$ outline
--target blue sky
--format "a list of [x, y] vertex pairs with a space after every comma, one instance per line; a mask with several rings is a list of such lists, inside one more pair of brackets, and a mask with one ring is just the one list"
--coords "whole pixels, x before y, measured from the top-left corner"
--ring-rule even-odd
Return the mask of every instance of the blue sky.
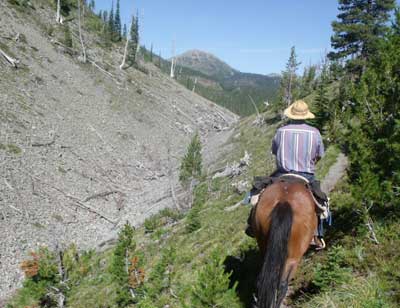
[[[199, 49], [211, 52], [236, 69], [246, 72], [266, 74], [273, 73], [281, 73], [289, 56], [291, 46], [295, 45], [300, 60], [303, 65], [319, 62], [325, 52], [330, 50], [331, 21], [335, 19], [337, 14], [337, 0], [268, 0], [238, 1], [204, 0], [200, 1], [188, 0], [121, 0], [121, 15], [124, 22], [129, 23], [131, 15], [138, 9], [141, 20], [142, 29], [141, 34], [143, 43], [148, 47], [153, 43], [155, 53], [160, 52], [165, 59], [171, 56], [172, 48], [172, 41], [175, 40], [177, 54], [190, 49]], [[111, 0], [96, 0], [96, 11], [111, 8]]]

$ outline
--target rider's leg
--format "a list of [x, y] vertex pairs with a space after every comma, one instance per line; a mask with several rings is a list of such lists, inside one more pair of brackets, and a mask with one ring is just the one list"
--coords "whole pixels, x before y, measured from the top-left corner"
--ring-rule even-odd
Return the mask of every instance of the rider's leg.
[[252, 225], [252, 224], [254, 217], [253, 218], [255, 211], [255, 206], [252, 206], [252, 207], [249, 214], [247, 221], [247, 225], [245, 231], [246, 235], [248, 235], [250, 237], [255, 237], [254, 232]]

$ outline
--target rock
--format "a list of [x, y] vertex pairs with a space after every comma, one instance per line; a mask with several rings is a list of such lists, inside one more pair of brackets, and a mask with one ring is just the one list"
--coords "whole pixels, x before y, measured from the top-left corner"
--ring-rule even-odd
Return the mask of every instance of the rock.
[[250, 186], [249, 182], [245, 180], [240, 180], [242, 181], [235, 182], [230, 185], [234, 188], [235, 192], [239, 194], [240, 195], [248, 191], [250, 187]]
[[213, 179], [223, 177], [234, 177], [240, 175], [250, 163], [251, 157], [247, 151], [245, 151], [245, 155], [241, 158], [239, 162], [235, 162], [231, 165], [227, 165], [223, 171], [219, 172], [218, 172], [212, 177]]

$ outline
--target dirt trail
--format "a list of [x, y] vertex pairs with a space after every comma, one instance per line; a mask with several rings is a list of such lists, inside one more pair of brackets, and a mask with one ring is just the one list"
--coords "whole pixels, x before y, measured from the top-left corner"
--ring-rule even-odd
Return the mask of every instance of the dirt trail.
[[328, 193], [332, 191], [335, 187], [335, 186], [341, 178], [345, 175], [346, 169], [348, 165], [349, 164], [348, 159], [343, 153], [340, 153], [336, 161], [330, 168], [328, 173], [323, 180], [321, 184], [321, 188], [324, 192]]

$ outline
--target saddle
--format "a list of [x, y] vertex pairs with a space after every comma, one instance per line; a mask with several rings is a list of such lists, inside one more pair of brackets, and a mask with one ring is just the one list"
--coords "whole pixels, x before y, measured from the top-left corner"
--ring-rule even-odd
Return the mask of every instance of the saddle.
[[260, 195], [266, 188], [274, 183], [278, 182], [295, 183], [303, 183], [307, 188], [310, 192], [316, 206], [316, 211], [320, 219], [327, 219], [329, 215], [329, 199], [325, 193], [321, 190], [320, 186], [320, 182], [316, 180], [310, 181], [306, 178], [300, 175], [291, 173], [286, 173], [288, 174], [283, 174], [277, 177], [267, 176], [255, 177], [253, 187], [250, 193], [252, 197], [251, 196], [250, 203], [255, 206], [258, 202], [258, 200]]

